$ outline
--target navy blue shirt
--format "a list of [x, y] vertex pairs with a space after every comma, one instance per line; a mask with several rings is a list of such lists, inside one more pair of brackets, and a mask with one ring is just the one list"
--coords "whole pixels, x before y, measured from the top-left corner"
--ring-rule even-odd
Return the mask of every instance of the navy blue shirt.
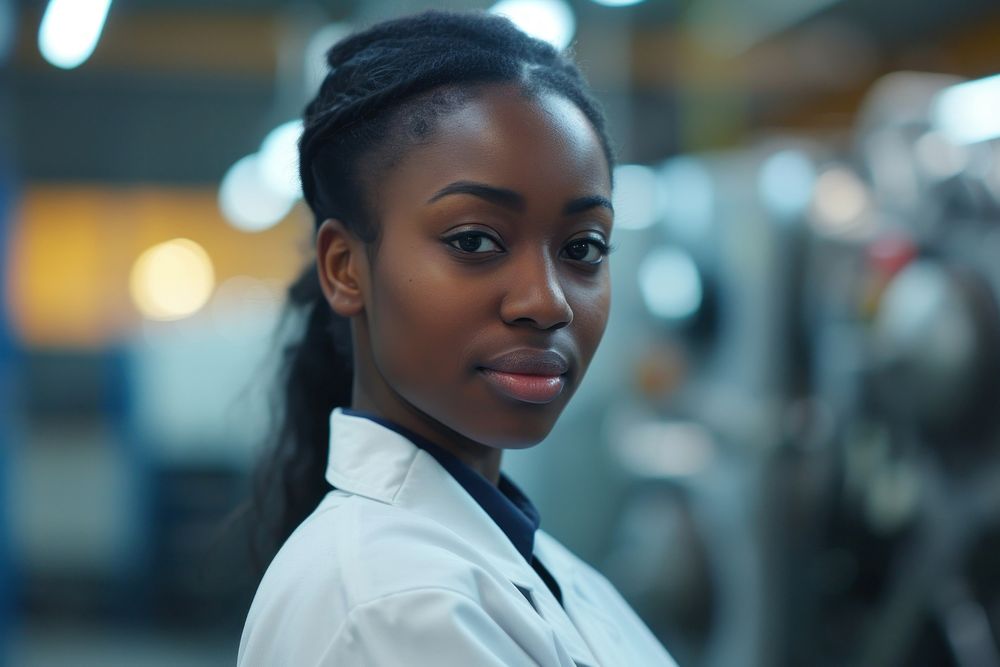
[[498, 485], [494, 485], [482, 475], [468, 466], [451, 453], [425, 438], [387, 419], [362, 411], [342, 407], [343, 414], [366, 418], [398, 433], [434, 457], [477, 502], [500, 528], [525, 559], [536, 571], [561, 604], [562, 598], [558, 584], [551, 574], [533, 554], [534, 535], [540, 524], [540, 517], [536, 509], [526, 496], [504, 473], [500, 473]]

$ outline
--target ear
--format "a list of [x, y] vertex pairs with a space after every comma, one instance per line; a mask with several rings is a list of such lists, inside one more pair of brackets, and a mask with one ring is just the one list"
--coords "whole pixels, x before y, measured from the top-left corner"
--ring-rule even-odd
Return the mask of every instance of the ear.
[[352, 317], [364, 311], [364, 299], [363, 280], [367, 270], [367, 258], [363, 242], [348, 231], [341, 221], [336, 219], [327, 219], [321, 225], [317, 233], [316, 243], [317, 249], [317, 268], [321, 287], [327, 301], [336, 313], [345, 317]]

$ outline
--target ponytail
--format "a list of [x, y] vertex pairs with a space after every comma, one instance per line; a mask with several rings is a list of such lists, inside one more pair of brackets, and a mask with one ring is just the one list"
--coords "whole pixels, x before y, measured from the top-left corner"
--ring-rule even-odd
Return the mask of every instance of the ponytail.
[[270, 449], [260, 463], [255, 478], [256, 536], [255, 555], [259, 566], [265, 566], [280, 546], [330, 489], [325, 477], [329, 436], [329, 417], [333, 408], [350, 406], [353, 377], [349, 320], [335, 314], [323, 297], [315, 265], [311, 263], [288, 289], [288, 299], [279, 332], [285, 331], [291, 323], [297, 323], [301, 331], [283, 350], [277, 387], [277, 420]]

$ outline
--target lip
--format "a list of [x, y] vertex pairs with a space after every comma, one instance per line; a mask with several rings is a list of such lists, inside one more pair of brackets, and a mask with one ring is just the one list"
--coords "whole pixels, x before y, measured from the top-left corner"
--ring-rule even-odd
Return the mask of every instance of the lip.
[[481, 368], [502, 373], [547, 376], [558, 376], [566, 374], [569, 368], [569, 364], [565, 356], [556, 350], [541, 350], [525, 348], [499, 355], [482, 364]]
[[544, 404], [555, 400], [564, 389], [569, 365], [565, 357], [555, 350], [542, 350], [520, 349], [494, 357], [478, 369], [490, 386], [503, 396], [522, 402], [537, 404]]

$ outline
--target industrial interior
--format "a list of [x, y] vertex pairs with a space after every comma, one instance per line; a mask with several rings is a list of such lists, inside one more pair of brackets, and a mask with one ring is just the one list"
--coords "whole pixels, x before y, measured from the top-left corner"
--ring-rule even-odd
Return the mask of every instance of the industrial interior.
[[301, 201], [294, 152], [304, 106], [323, 78], [323, 53], [340, 38], [379, 20], [434, 8], [496, 11], [573, 54], [605, 108], [617, 153], [611, 323], [585, 382], [545, 443], [505, 454], [504, 467], [539, 507], [543, 527], [610, 578], [682, 667], [1000, 667], [1000, 5], [993, 0], [507, 0], [500, 2], [389, 0], [0, 0], [0, 519], [0, 663], [14, 667], [232, 665], [256, 579], [248, 551], [246, 515], [251, 470], [267, 432], [285, 289], [307, 260], [313, 221]]

